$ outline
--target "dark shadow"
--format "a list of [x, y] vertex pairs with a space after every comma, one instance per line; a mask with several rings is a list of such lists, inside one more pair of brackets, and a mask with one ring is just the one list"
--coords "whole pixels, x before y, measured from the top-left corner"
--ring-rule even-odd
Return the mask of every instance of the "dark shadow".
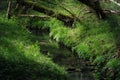
[[109, 15], [107, 20], [110, 26], [110, 31], [113, 33], [115, 42], [116, 42], [116, 46], [119, 47], [120, 47], [120, 16], [116, 15], [113, 15], [111, 14]]

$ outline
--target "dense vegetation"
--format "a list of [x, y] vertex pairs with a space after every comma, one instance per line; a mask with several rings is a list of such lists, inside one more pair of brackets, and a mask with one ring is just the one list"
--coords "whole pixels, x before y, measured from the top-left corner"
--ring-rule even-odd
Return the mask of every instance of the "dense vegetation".
[[46, 57], [39, 52], [40, 50], [39, 46], [35, 43], [31, 42], [32, 36], [33, 35], [30, 35], [29, 31], [25, 29], [22, 25], [17, 22], [20, 22], [15, 19], [8, 20], [3, 16], [1, 16], [0, 19], [0, 80], [34, 80], [38, 79], [47, 80], [63, 80], [65, 77], [65, 73], [64, 69], [53, 63], [51, 59]]
[[[90, 62], [85, 64], [88, 65], [93, 65], [94, 67], [93, 71], [95, 80], [119, 80], [120, 78], [120, 35], [119, 37], [120, 29], [120, 25], [119, 6], [114, 3], [110, 3], [109, 0], [106, 3], [104, 0], [100, 2], [101, 4], [100, 8], [104, 10], [103, 11], [106, 15], [105, 14], [105, 19], [100, 20], [97, 13], [94, 9], [94, 7], [93, 6], [91, 11], [91, 5], [85, 5], [87, 4], [81, 1], [83, 0], [67, 0], [63, 1], [59, 0], [52, 1], [42, 0], [41, 1], [37, 0], [25, 0], [25, 4], [22, 0], [17, 2], [21, 5], [16, 10], [12, 10], [11, 12], [12, 14], [13, 12], [11, 20], [6, 19], [4, 15], [0, 17], [0, 70], [1, 68], [0, 75], [0, 79], [3, 80], [33, 80], [37, 79], [44, 80], [66, 80], [66, 74], [65, 69], [52, 62], [52, 60], [49, 56], [49, 58], [41, 53], [37, 42], [32, 41], [34, 35], [31, 34], [28, 30], [36, 29], [41, 31], [42, 30], [47, 30], [49, 33], [49, 37], [50, 37], [57, 42], [60, 46], [64, 46], [70, 49], [74, 56], [76, 58], [85, 62], [89, 61]], [[28, 9], [22, 9], [21, 7], [26, 4], [27, 4]], [[26, 15], [22, 16], [21, 16], [22, 11]], [[104, 9], [108, 11], [105, 13]], [[3, 10], [1, 14], [5, 13]], [[33, 7], [29, 6], [33, 4]], [[114, 13], [110, 12], [114, 10]], [[68, 21], [63, 19], [66, 19], [67, 17]], [[48, 13], [44, 11], [49, 11]], [[34, 16], [29, 16], [32, 14]], [[80, 63], [77, 64], [80, 65]], [[43, 10], [38, 10], [41, 9]], [[70, 20], [73, 19], [75, 20]]]

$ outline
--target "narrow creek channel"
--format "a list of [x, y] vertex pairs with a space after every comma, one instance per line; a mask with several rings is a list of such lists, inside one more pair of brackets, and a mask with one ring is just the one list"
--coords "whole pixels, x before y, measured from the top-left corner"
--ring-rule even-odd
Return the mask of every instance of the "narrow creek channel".
[[76, 68], [79, 70], [75, 71], [74, 70], [76, 67], [75, 60], [73, 56], [71, 51], [68, 49], [64, 47], [62, 48], [60, 48], [58, 43], [50, 38], [49, 36], [49, 32], [45, 31], [38, 30], [32, 29], [31, 32], [34, 36], [33, 38], [33, 42], [34, 41], [39, 43], [41, 52], [45, 55], [52, 58], [54, 62], [65, 67], [67, 68], [65, 69], [69, 69], [71, 70], [67, 70], [68, 74], [68, 80], [94, 80], [92, 77], [91, 73], [90, 72], [86, 72], [82, 71], [82, 72], [78, 69], [80, 68]]

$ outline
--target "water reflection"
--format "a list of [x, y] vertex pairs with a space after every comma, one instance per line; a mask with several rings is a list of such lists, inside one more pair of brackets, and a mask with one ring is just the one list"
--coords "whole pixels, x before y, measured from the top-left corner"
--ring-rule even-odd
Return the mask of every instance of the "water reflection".
[[75, 72], [68, 72], [68, 80], [94, 80], [92, 77], [91, 73], [85, 72], [87, 73]]

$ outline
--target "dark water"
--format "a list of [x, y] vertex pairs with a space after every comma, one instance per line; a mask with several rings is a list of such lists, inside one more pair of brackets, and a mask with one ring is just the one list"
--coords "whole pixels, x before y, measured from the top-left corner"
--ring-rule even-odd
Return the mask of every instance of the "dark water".
[[91, 73], [85, 72], [87, 73], [81, 72], [68, 72], [68, 80], [94, 80], [91, 75]]

